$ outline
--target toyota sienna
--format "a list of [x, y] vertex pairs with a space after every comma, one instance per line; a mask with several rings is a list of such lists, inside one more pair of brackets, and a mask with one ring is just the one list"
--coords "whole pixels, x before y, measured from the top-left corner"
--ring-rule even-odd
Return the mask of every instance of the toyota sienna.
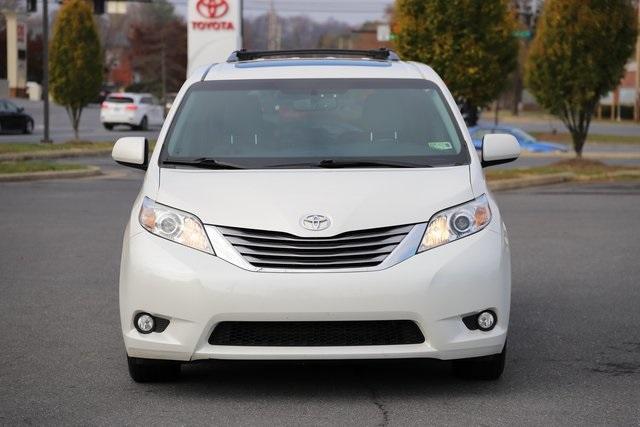
[[137, 382], [176, 377], [183, 363], [206, 359], [355, 359], [430, 358], [453, 361], [454, 372], [471, 378], [498, 379], [504, 368], [509, 315], [511, 279], [509, 242], [499, 209], [484, 179], [483, 167], [517, 159], [520, 147], [512, 135], [486, 134], [478, 154], [452, 96], [439, 76], [428, 65], [401, 61], [393, 51], [318, 51], [234, 52], [227, 62], [200, 68], [187, 80], [176, 97], [152, 153], [143, 137], [122, 137], [114, 146], [112, 156], [120, 164], [147, 170], [124, 233], [120, 277], [120, 315], [130, 375]]

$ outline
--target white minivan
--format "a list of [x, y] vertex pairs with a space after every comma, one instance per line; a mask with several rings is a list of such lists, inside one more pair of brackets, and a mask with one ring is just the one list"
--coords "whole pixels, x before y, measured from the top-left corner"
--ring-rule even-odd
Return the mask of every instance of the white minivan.
[[349, 359], [432, 358], [453, 361], [454, 372], [472, 378], [496, 379], [503, 373], [509, 316], [511, 280], [509, 240], [498, 207], [484, 180], [483, 167], [515, 160], [521, 151], [513, 135], [486, 134], [481, 155], [477, 154], [454, 99], [439, 76], [427, 65], [400, 61], [391, 50], [353, 51], [329, 50], [253, 52], [241, 50], [232, 54], [228, 61], [199, 69], [183, 84], [151, 153], [144, 137], [122, 137], [113, 148], [113, 158], [119, 163], [147, 171], [125, 231], [120, 272], [120, 315], [130, 375], [137, 382], [177, 377], [184, 362], [208, 359]]

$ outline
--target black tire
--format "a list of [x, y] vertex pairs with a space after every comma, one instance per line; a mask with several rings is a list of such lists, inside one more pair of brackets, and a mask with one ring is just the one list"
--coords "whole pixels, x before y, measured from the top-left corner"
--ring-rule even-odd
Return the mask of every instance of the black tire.
[[496, 380], [500, 378], [504, 370], [506, 357], [507, 346], [506, 343], [501, 353], [483, 357], [454, 360], [453, 363], [453, 371], [456, 376], [466, 379], [479, 380]]
[[105, 129], [110, 131], [113, 130], [114, 126], [113, 124], [104, 123], [103, 125]]
[[181, 365], [179, 361], [147, 359], [131, 357], [127, 356], [129, 373], [132, 380], [139, 383], [154, 382], [159, 382], [174, 381], [178, 379], [180, 374]]
[[148, 130], [148, 120], [146, 116], [144, 116], [141, 121], [139, 125], [134, 127], [134, 129], [144, 131]]
[[32, 134], [34, 129], [34, 122], [31, 120], [27, 120], [25, 123], [23, 130], [23, 133], [26, 134]]

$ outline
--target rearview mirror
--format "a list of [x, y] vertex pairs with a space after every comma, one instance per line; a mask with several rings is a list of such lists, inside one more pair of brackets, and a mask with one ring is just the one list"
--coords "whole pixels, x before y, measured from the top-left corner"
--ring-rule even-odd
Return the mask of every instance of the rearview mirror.
[[520, 145], [517, 140], [513, 135], [505, 134], [488, 134], [483, 137], [482, 152], [482, 167], [486, 167], [509, 162], [516, 160], [519, 156], [521, 150]]
[[112, 158], [118, 163], [125, 166], [146, 170], [148, 166], [148, 140], [143, 137], [124, 137], [117, 140], [112, 151]]

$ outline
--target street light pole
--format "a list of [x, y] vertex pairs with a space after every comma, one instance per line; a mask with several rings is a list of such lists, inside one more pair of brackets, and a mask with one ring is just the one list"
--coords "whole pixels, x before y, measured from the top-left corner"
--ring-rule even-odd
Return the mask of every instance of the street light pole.
[[49, 39], [48, 35], [49, 31], [48, 14], [48, 0], [43, 0], [43, 11], [42, 9], [43, 17], [43, 86], [44, 108], [44, 136], [41, 142], [44, 143], [51, 143], [49, 132], [49, 80], [48, 59]]
[[[636, 68], [635, 91], [635, 99], [634, 118], [636, 121], [640, 121], [640, 35], [639, 33], [636, 43]], [[638, 21], [640, 24], [640, 3], [639, 1], [637, 10], [638, 16]]]

